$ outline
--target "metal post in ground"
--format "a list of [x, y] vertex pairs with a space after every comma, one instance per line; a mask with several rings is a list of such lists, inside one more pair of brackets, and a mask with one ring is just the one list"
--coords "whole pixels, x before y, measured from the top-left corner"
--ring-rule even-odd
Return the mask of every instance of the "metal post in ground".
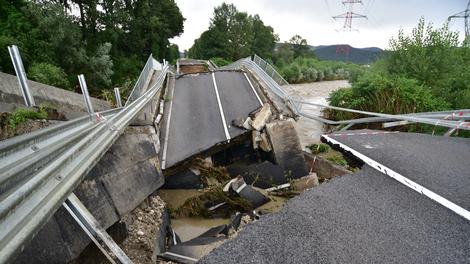
[[79, 74], [81, 75], [78, 75], [78, 78], [82, 93], [83, 94], [87, 109], [88, 112], [91, 118], [94, 112], [90, 97], [88, 91], [86, 82], [83, 74]]
[[114, 88], [116, 103], [117, 107], [122, 107], [122, 104], [121, 99], [120, 92], [118, 87], [117, 87], [115, 88]]
[[27, 79], [22, 60], [19, 51], [18, 47], [15, 45], [11, 45], [13, 46], [8, 46], [8, 48], [16, 74], [18, 79], [19, 85], [21, 89], [25, 103], [26, 106], [29, 107], [35, 106], [35, 102], [33, 97], [29, 89], [28, 82], [27, 84]]

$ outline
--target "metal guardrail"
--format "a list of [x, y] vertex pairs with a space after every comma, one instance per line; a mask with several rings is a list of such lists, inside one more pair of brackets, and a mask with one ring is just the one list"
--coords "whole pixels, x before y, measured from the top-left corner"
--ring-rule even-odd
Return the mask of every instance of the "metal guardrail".
[[[88, 115], [83, 117], [0, 142], [0, 264], [12, 259], [21, 249], [40, 229], [60, 206], [84, 177], [117, 139], [132, 120], [157, 93], [161, 88], [169, 69], [168, 65], [164, 65], [156, 80], [155, 85], [150, 88], [139, 97], [127, 102], [125, 107], [111, 110], [96, 114], [96, 120], [90, 120]], [[138, 91], [142, 88], [140, 80], [147, 79], [154, 67], [148, 68], [147, 63], [143, 70], [135, 87]], [[149, 61], [154, 61], [150, 56]]]
[[129, 104], [137, 98], [141, 96], [144, 88], [148, 80], [151, 76], [149, 76], [152, 71], [155, 70], [159, 70], [163, 69], [162, 65], [152, 57], [152, 54], [150, 54], [143, 69], [140, 74], [125, 104], [126, 107]]
[[[338, 107], [308, 102], [303, 101], [301, 97], [289, 95], [282, 87], [290, 85], [271, 65], [255, 54], [253, 60], [250, 58], [241, 59], [229, 65], [218, 68], [222, 70], [231, 70], [244, 68], [256, 75], [265, 83], [270, 90], [283, 99], [286, 104], [293, 110], [295, 114], [299, 115], [331, 125], [349, 124], [355, 124], [396, 120], [403, 120], [415, 123], [420, 123], [450, 128], [449, 132], [457, 129], [470, 130], [470, 123], [464, 120], [469, 120], [468, 109], [460, 110], [455, 110], [439, 112], [417, 113], [398, 115], [385, 114]], [[352, 120], [336, 121], [330, 120], [317, 116], [313, 116], [302, 111], [302, 105], [309, 105], [321, 108], [326, 108], [341, 111], [356, 113], [373, 117]]]

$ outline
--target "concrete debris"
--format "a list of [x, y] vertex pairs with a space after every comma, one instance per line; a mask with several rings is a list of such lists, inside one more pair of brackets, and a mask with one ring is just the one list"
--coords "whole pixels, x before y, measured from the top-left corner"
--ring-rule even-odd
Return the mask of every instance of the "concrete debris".
[[253, 129], [252, 124], [253, 121], [252, 120], [250, 117], [247, 117], [244, 122], [243, 121], [242, 127], [248, 130], [249, 130]]
[[266, 124], [266, 130], [272, 145], [275, 162], [282, 167], [287, 174], [289, 178], [293, 178], [293, 179], [302, 177], [308, 174], [305, 160], [298, 136], [295, 127], [295, 122], [292, 118], [284, 121], [276, 121]]
[[251, 186], [246, 184], [242, 176], [235, 177], [235, 181], [232, 181], [230, 186], [231, 190], [238, 194], [241, 197], [247, 200], [253, 208], [256, 208], [270, 201], [271, 200], [257, 190], [256, 190]]
[[155, 124], [159, 125], [162, 118], [162, 114], [158, 114], [155, 120]]
[[203, 182], [200, 176], [195, 173], [190, 169], [188, 169], [181, 172], [166, 177], [165, 182], [165, 183], [162, 188], [165, 189], [202, 189], [204, 186]]
[[272, 148], [270, 143], [268, 139], [266, 134], [265, 133], [261, 133], [260, 136], [261, 139], [259, 143], [259, 146], [263, 151], [268, 152], [272, 151]]
[[[230, 226], [228, 225], [222, 225], [211, 228], [199, 236], [188, 241], [182, 242], [176, 239], [173, 241], [170, 240], [170, 245], [167, 251], [159, 255], [163, 258], [172, 261], [176, 261], [180, 263], [195, 263], [201, 258], [206, 255], [215, 248], [222, 244], [227, 237], [229, 232]], [[170, 239], [180, 237], [172, 230], [171, 230]]]
[[260, 111], [257, 113], [256, 114], [254, 119], [251, 125], [254, 129], [259, 131], [264, 128], [268, 120], [271, 116], [272, 113], [270, 108], [270, 104], [264, 104]]
[[160, 256], [168, 260], [175, 261], [180, 263], [189, 264], [195, 263], [201, 258], [209, 253], [214, 249], [219, 246], [225, 241], [225, 237], [198, 237], [193, 239], [186, 242], [183, 242], [170, 248]]
[[231, 227], [236, 231], [238, 231], [238, 229], [240, 226], [243, 215], [242, 213], [238, 212], [236, 212], [233, 216], [232, 215], [230, 219]]
[[283, 184], [287, 183], [288, 181], [285, 175], [284, 169], [278, 165], [272, 163], [268, 161], [263, 161], [265, 162], [247, 165], [241, 164], [233, 164], [226, 167], [229, 174], [233, 177], [240, 175], [242, 176], [246, 183], [254, 186], [260, 188], [264, 189]]
[[301, 192], [305, 190], [319, 185], [319, 181], [316, 173], [312, 172], [307, 176], [305, 176], [301, 178], [292, 180], [291, 183], [291, 188], [295, 191]]
[[260, 132], [256, 130], [255, 130], [253, 131], [252, 132], [252, 140], [253, 148], [254, 150], [258, 149], [258, 144], [259, 146], [258, 142], [262, 141], [261, 140]]
[[252, 121], [253, 120], [249, 117], [248, 117], [244, 119], [242, 118], [237, 118], [233, 120], [232, 121], [232, 125], [236, 127], [248, 130], [252, 130], [253, 129], [251, 125]]
[[353, 173], [352, 172], [338, 165], [333, 164], [332, 162], [320, 156], [316, 156], [312, 154], [304, 152], [304, 156], [307, 162], [308, 166], [312, 171], [316, 172], [320, 182], [323, 182], [331, 179], [335, 177], [344, 175]]
[[291, 184], [289, 183], [284, 184], [280, 185], [265, 189], [265, 191], [270, 192], [276, 191], [288, 188], [290, 188]]

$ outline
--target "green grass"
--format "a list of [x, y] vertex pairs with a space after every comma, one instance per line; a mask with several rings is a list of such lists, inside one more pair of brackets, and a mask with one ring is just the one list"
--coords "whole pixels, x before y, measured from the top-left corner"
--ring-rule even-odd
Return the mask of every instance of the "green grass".
[[15, 111], [15, 112], [11, 113], [9, 117], [8, 118], [8, 124], [12, 129], [16, 129], [17, 126], [23, 123], [28, 119], [32, 120], [39, 119], [47, 119], [48, 115], [44, 107], [43, 108], [42, 106], [37, 109], [31, 108], [33, 109], [20, 108]]

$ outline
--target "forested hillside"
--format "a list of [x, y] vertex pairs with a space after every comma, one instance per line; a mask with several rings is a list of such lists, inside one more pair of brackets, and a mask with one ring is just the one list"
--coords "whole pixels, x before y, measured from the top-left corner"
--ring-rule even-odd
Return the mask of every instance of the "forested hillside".
[[113, 86], [130, 87], [133, 83], [150, 53], [157, 59], [166, 59], [172, 61], [179, 57], [178, 47], [169, 43], [168, 39], [182, 34], [184, 18], [174, 0], [105, 0], [101, 1], [81, 0], [63, 0], [59, 1], [49, 0], [34, 1], [18, 0], [0, 0], [0, 72], [15, 73], [6, 47], [13, 44], [18, 45], [28, 74], [28, 78], [70, 90], [76, 89], [78, 73], [85, 75], [91, 94], [105, 96]]

